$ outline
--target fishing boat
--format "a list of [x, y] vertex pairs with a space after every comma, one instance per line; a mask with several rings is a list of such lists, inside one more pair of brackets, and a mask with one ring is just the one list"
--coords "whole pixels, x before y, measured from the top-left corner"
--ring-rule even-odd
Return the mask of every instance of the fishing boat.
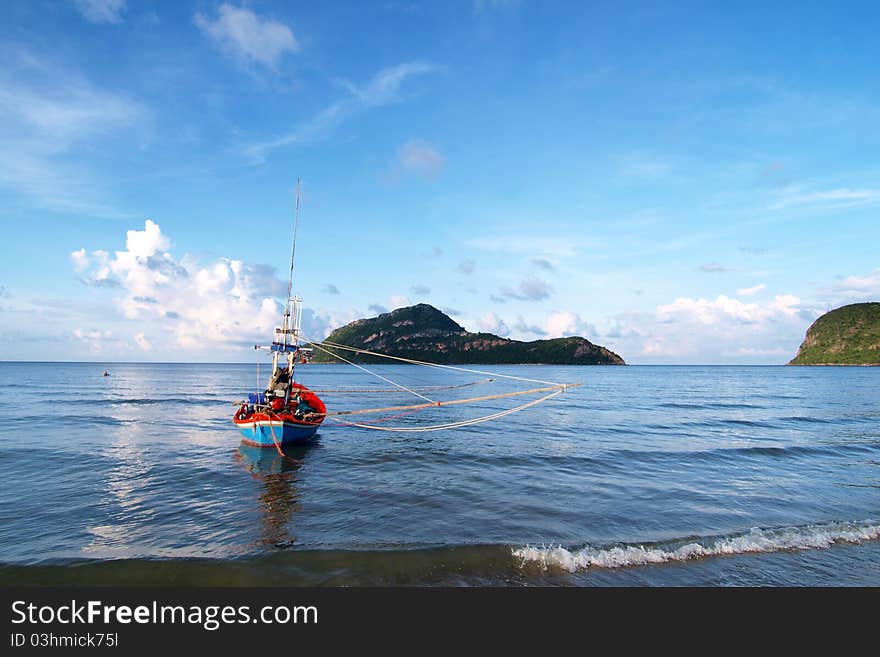
[[[241, 432], [244, 445], [262, 448], [275, 448], [283, 458], [282, 446], [308, 443], [328, 417], [336, 426], [399, 433], [420, 433], [461, 428], [495, 420], [535, 406], [582, 384], [578, 383], [561, 383], [438, 363], [431, 363], [331, 342], [327, 338], [317, 341], [302, 334], [302, 299], [292, 294], [296, 242], [300, 205], [300, 186], [298, 181], [288, 284], [281, 326], [277, 328], [271, 345], [254, 347], [259, 350], [268, 350], [272, 355], [272, 367], [268, 384], [262, 392], [250, 393], [245, 401], [235, 402], [238, 408], [231, 419]], [[311, 362], [314, 348], [394, 387], [386, 388], [312, 390], [295, 380], [295, 366]], [[451, 385], [409, 387], [369, 369], [351, 359], [361, 356], [380, 357], [397, 364], [402, 363], [471, 376], [478, 375], [491, 378]], [[377, 407], [336, 409], [329, 411], [317, 392], [343, 396], [365, 394], [412, 395], [420, 401], [410, 404], [388, 403]], [[500, 381], [540, 384], [527, 390], [514, 390], [466, 398], [440, 398], [446, 391]], [[475, 417], [450, 416], [451, 410], [464, 405], [490, 403], [524, 395], [538, 397], [511, 408], [487, 408], [488, 413]], [[431, 414], [435, 422], [417, 420], [415, 413]], [[362, 414], [377, 419], [357, 421]], [[385, 422], [404, 418], [393, 425]]]
[[297, 360], [303, 362], [301, 351], [306, 351], [297, 345], [301, 321], [301, 298], [295, 297], [289, 300], [283, 319], [282, 327], [276, 330], [275, 338], [269, 347], [256, 346], [260, 349], [269, 349], [273, 354], [272, 374], [264, 392], [249, 394], [247, 402], [242, 402], [232, 420], [242, 433], [242, 442], [253, 447], [277, 448], [306, 441], [314, 436], [326, 416], [326, 406], [319, 396], [293, 379]]
[[242, 402], [233, 417], [233, 422], [240, 429], [245, 445], [263, 448], [274, 448], [280, 451], [282, 446], [305, 442], [314, 436], [326, 416], [326, 405], [316, 394], [294, 379], [295, 364], [309, 362], [313, 350], [299, 345], [302, 316], [302, 298], [292, 295], [293, 276], [297, 229], [299, 217], [299, 182], [297, 188], [296, 215], [286, 299], [281, 328], [276, 328], [272, 344], [267, 346], [256, 345], [254, 349], [271, 351], [272, 355], [272, 367], [268, 384], [263, 392], [249, 393], [247, 401]]

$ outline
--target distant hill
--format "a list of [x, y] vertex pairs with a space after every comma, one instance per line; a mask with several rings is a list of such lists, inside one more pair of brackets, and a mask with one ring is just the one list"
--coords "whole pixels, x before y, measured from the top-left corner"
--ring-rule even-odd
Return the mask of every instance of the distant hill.
[[[470, 333], [442, 312], [426, 303], [400, 308], [373, 318], [357, 320], [333, 331], [327, 341], [386, 354], [442, 364], [530, 364], [625, 365], [620, 356], [581, 337], [568, 337], [527, 342], [512, 340], [488, 333]], [[355, 360], [362, 362], [391, 362], [386, 359], [359, 353]], [[316, 349], [314, 357], [315, 362], [336, 362], [332, 357]], [[346, 357], [354, 359], [351, 352], [339, 352]]]
[[880, 365], [880, 303], [873, 302], [848, 305], [833, 310], [818, 318], [807, 331], [806, 336], [796, 356], [789, 365]]

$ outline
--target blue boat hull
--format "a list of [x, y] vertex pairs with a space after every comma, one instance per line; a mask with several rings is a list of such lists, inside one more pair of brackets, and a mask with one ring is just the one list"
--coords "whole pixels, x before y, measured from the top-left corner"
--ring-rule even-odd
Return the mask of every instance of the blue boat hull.
[[281, 445], [288, 445], [306, 442], [313, 437], [319, 427], [319, 424], [300, 424], [277, 420], [270, 421], [264, 420], [244, 424], [237, 423], [242, 434], [242, 442], [251, 446], [265, 448], [275, 447], [277, 441]]

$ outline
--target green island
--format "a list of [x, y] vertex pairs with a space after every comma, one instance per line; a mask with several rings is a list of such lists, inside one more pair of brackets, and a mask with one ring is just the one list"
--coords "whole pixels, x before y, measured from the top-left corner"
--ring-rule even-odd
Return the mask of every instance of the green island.
[[[614, 352], [576, 336], [524, 342], [505, 338], [489, 333], [470, 333], [444, 313], [430, 305], [422, 303], [412, 306], [400, 308], [373, 318], [357, 320], [335, 330], [327, 337], [326, 342], [333, 343], [400, 357], [441, 364], [549, 364], [572, 365], [625, 365], [624, 360]], [[351, 352], [338, 351], [346, 358], [363, 362], [390, 362], [386, 359], [361, 352], [354, 357]], [[336, 358], [315, 348], [314, 362], [336, 362]]]
[[821, 316], [810, 326], [796, 356], [788, 365], [880, 365], [880, 302], [850, 304], [840, 307]]

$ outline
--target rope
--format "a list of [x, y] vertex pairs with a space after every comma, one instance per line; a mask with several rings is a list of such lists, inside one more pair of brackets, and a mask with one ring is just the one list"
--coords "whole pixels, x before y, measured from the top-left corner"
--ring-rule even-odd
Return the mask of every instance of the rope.
[[538, 404], [562, 393], [562, 388], [536, 400], [533, 400], [523, 405], [478, 418], [440, 425], [434, 425], [423, 427], [384, 427], [367, 424], [357, 423], [344, 423], [347, 425], [367, 429], [390, 432], [399, 432], [416, 433], [447, 429], [458, 428], [481, 423], [502, 417], [525, 409]]
[[[272, 424], [272, 414], [270, 410], [267, 414], [267, 416], [269, 419], [269, 425], [274, 444], [277, 451], [282, 458], [286, 457], [286, 455], [281, 448], [275, 434], [273, 425]], [[276, 415], [282, 422], [282, 431], [283, 429], [283, 419]], [[254, 425], [256, 430], [256, 423], [255, 425]]]
[[433, 402], [429, 404], [421, 404], [365, 409], [359, 409], [324, 413], [328, 417], [333, 416], [375, 413], [393, 411], [415, 410], [433, 407], [449, 406], [475, 402], [492, 400], [551, 391], [564, 392], [567, 388], [580, 386], [582, 384], [561, 384], [552, 386], [492, 395], [438, 402]]
[[[413, 414], [424, 409], [411, 409], [398, 414], [393, 415], [374, 420], [377, 423], [390, 421], [402, 417]], [[330, 418], [337, 426], [362, 426], [355, 422], [348, 422], [334, 418]]]
[[316, 343], [310, 341], [307, 343], [311, 344], [334, 357], [382, 380], [398, 388], [410, 393], [435, 405], [439, 403], [415, 391], [378, 374], [333, 352]]
[[[310, 389], [312, 392], [325, 394], [336, 393], [393, 393], [398, 392], [394, 389], [382, 388], [366, 388], [362, 389], [346, 388], [338, 389]], [[490, 378], [485, 380], [454, 385], [440, 386], [423, 386], [416, 388], [412, 390], [426, 391], [447, 390], [473, 386], [492, 382], [495, 380]]]
[[[558, 383], [515, 376], [495, 373], [472, 369], [422, 361], [396, 356], [389, 355], [339, 344], [324, 340], [321, 344], [326, 344], [335, 348], [399, 361], [414, 364], [437, 368], [448, 369], [497, 377], [523, 381], [548, 385], [562, 385]], [[321, 348], [318, 344], [306, 338], [308, 344]]]

